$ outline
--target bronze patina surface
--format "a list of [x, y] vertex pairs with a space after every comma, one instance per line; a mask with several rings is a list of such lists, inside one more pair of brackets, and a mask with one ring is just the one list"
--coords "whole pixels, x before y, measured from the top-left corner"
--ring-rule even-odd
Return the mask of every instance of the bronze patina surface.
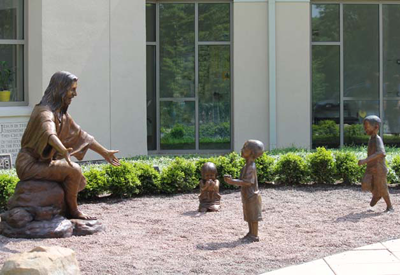
[[199, 202], [200, 200], [199, 208], [199, 212], [215, 211], [219, 211], [220, 207], [220, 203], [221, 197], [219, 193], [219, 189], [220, 183], [218, 179], [216, 179], [217, 175], [217, 169], [214, 163], [208, 162], [202, 166], [201, 171], [202, 178], [199, 183], [200, 189]]
[[[80, 128], [67, 111], [72, 99], [77, 96], [77, 90], [78, 78], [71, 73], [62, 71], [53, 75], [40, 103], [34, 107], [21, 141], [21, 149], [16, 160], [16, 171], [21, 181], [17, 186], [15, 194], [10, 200], [8, 207], [9, 211], [3, 215], [1, 228], [3, 234], [8, 235], [26, 237], [53, 237], [51, 229], [46, 232], [39, 232], [35, 234], [23, 234], [23, 228], [34, 222], [40, 222], [41, 226], [34, 225], [35, 230], [40, 231], [36, 228], [54, 228], [54, 219], [59, 220], [58, 216], [81, 220], [92, 220], [96, 219], [85, 214], [78, 209], [77, 198], [78, 192], [84, 189], [86, 182], [79, 165], [70, 160], [72, 156], [81, 161], [89, 148], [98, 153], [109, 163], [116, 166], [120, 165], [119, 161], [115, 156], [118, 150], [109, 150], [100, 145], [93, 137]], [[27, 224], [18, 227], [18, 234], [7, 234], [14, 226], [16, 221], [12, 217], [17, 214], [23, 216]], [[72, 227], [67, 230], [66, 236], [72, 232]], [[18, 207], [18, 211], [12, 210]], [[58, 184], [62, 188], [57, 188]]]
[[367, 191], [371, 191], [373, 195], [370, 205], [372, 208], [382, 197], [386, 203], [387, 207], [386, 211], [394, 211], [390, 199], [387, 183], [387, 170], [385, 158], [386, 154], [382, 138], [378, 134], [381, 122], [380, 118], [374, 115], [365, 117], [364, 122], [364, 130], [370, 137], [368, 144], [368, 155], [366, 159], [359, 160], [358, 165], [362, 165], [367, 164], [366, 172], [362, 180], [362, 190]]
[[257, 140], [249, 140], [245, 142], [241, 151], [241, 155], [246, 161], [246, 165], [241, 169], [240, 179], [232, 179], [231, 175], [224, 175], [224, 179], [226, 183], [234, 185], [241, 186], [241, 194], [243, 206], [244, 219], [248, 224], [249, 228], [249, 232], [243, 239], [248, 241], [255, 242], [259, 241], [258, 232], [258, 222], [262, 220], [261, 212], [262, 210], [262, 205], [261, 196], [259, 193], [255, 159], [261, 156], [264, 150], [264, 146], [262, 142]]

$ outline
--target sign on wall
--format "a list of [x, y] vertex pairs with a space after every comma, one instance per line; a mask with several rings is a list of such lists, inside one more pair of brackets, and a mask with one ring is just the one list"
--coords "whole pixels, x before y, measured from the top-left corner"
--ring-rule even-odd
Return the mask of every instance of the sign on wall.
[[19, 151], [21, 147], [21, 139], [27, 125], [27, 122], [20, 122], [6, 123], [0, 122], [0, 154], [10, 154], [12, 159], [15, 160]]
[[0, 170], [3, 169], [10, 169], [12, 168], [11, 155], [9, 154], [0, 154]]

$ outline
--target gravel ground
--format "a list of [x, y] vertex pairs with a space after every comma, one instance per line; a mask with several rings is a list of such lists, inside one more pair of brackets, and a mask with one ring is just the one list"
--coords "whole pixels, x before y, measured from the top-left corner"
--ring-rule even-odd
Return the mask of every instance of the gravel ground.
[[383, 212], [387, 206], [381, 200], [374, 209], [368, 208], [371, 194], [361, 192], [359, 187], [331, 187], [306, 186], [302, 187], [284, 187], [262, 188], [263, 208], [263, 220], [259, 225], [260, 243], [242, 243], [239, 239], [247, 233], [247, 225], [243, 220], [242, 208], [239, 191], [222, 192], [222, 211], [215, 213], [200, 214], [196, 211], [198, 206], [197, 194], [186, 194], [167, 197], [163, 196], [155, 196], [121, 200], [104, 198], [94, 203], [81, 204], [81, 209], [90, 215], [95, 215], [106, 227], [106, 231], [95, 235], [62, 239], [10, 239], [0, 236], [0, 264], [13, 253], [28, 251], [38, 245], [69, 247], [75, 251], [83, 274], [258, 274], [293, 264], [297, 264], [372, 243], [393, 239], [400, 238], [400, 189], [390, 189], [395, 212], [387, 214]]

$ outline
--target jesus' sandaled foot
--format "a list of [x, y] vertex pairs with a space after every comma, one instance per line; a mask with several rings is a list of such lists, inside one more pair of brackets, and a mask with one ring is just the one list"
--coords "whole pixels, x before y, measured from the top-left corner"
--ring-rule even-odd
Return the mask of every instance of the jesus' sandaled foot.
[[91, 220], [97, 220], [97, 218], [93, 216], [89, 216], [78, 210], [79, 211], [77, 211], [73, 213], [71, 213], [71, 218], [74, 219]]

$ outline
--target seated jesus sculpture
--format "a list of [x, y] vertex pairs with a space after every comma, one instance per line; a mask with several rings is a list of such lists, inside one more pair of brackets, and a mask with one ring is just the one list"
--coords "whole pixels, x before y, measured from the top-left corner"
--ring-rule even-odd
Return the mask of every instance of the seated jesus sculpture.
[[67, 111], [72, 100], [77, 94], [77, 87], [78, 77], [68, 72], [62, 71], [56, 73], [52, 76], [49, 84], [39, 104], [34, 107], [21, 141], [21, 149], [16, 160], [16, 171], [21, 181], [30, 180], [47, 180], [62, 183], [65, 194], [65, 200], [69, 217], [75, 219], [97, 219], [89, 216], [78, 210], [77, 199], [78, 192], [84, 189], [86, 182], [85, 178], [82, 173], [80, 166], [71, 160], [71, 155], [81, 161], [89, 148], [101, 155], [106, 161], [115, 166], [121, 165], [115, 155], [119, 150], [109, 150], [100, 145], [93, 137], [81, 129], [74, 121]]

